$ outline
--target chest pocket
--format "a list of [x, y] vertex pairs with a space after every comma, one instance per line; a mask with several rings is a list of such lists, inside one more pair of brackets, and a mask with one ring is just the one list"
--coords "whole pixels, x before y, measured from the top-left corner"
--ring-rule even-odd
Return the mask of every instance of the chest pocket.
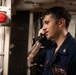
[[65, 67], [59, 66], [54, 64], [53, 70], [53, 74], [56, 75], [67, 75], [67, 69]]

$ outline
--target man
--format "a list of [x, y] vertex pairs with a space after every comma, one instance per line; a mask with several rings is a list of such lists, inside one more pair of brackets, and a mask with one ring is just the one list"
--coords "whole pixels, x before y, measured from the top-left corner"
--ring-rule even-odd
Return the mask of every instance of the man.
[[[37, 44], [36, 48], [32, 50], [27, 59], [32, 62], [34, 63], [43, 64], [44, 69], [43, 71], [43, 75], [76, 75], [76, 71], [75, 73], [76, 69], [76, 41], [71, 35], [68, 31], [69, 24], [71, 19], [71, 16], [69, 12], [63, 7], [59, 6], [54, 6], [56, 7], [53, 7], [47, 10], [44, 15], [43, 18], [43, 26], [40, 30], [39, 33], [39, 37], [41, 33], [46, 35], [47, 39], [52, 40], [52, 38], [55, 42], [52, 43], [49, 49], [46, 48], [41, 50], [41, 42], [37, 41], [36, 44]], [[30, 60], [31, 59], [33, 60]]]

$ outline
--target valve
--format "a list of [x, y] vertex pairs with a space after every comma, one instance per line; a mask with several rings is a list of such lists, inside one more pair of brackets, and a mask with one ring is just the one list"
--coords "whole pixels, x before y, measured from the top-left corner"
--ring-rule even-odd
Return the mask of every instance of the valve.
[[10, 20], [6, 13], [4, 12], [0, 12], [0, 25], [2, 26], [3, 25], [7, 25], [10, 21]]

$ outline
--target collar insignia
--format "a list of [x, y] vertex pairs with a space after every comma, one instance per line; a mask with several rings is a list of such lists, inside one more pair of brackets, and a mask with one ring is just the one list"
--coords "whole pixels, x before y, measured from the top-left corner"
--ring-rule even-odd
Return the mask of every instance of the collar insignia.
[[64, 49], [63, 51], [65, 54], [66, 50], [66, 49]]

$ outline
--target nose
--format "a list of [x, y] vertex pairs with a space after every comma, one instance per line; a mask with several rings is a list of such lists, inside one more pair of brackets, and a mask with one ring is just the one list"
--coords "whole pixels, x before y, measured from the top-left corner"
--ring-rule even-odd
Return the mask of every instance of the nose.
[[46, 31], [46, 26], [44, 24], [42, 29], [45, 31]]
[[46, 32], [46, 29], [43, 29], [44, 32]]

